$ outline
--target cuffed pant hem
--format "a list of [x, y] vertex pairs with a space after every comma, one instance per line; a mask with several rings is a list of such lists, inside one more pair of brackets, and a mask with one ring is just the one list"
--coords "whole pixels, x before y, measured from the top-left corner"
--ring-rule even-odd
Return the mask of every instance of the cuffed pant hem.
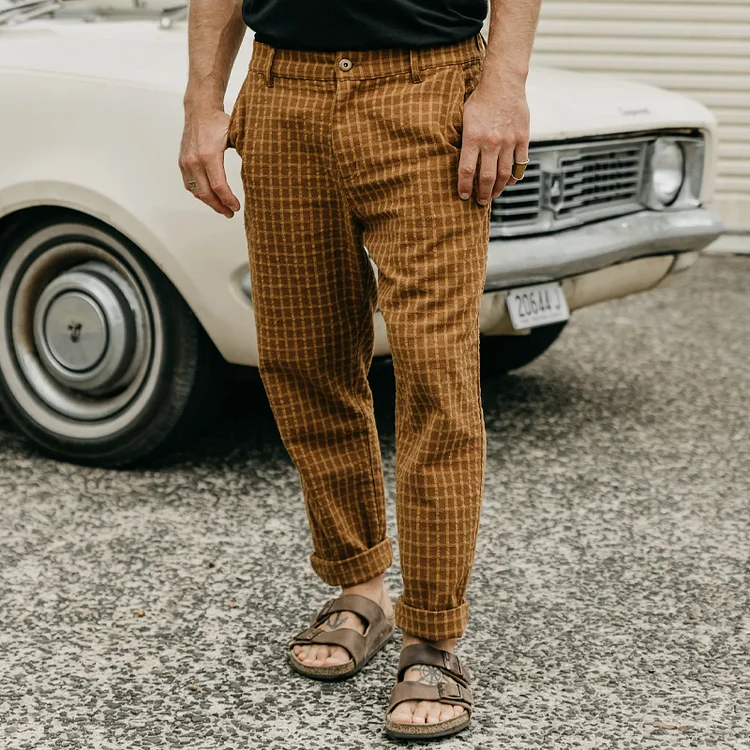
[[393, 558], [393, 550], [391, 540], [388, 537], [373, 547], [347, 559], [334, 561], [322, 559], [313, 553], [309, 558], [313, 569], [323, 582], [335, 586], [351, 586], [363, 583], [383, 573], [391, 566]]
[[465, 629], [468, 617], [468, 602], [464, 601], [460, 606], [452, 609], [432, 611], [419, 609], [408, 605], [403, 601], [403, 597], [399, 597], [395, 606], [396, 625], [404, 632], [423, 640], [438, 641], [461, 637]]

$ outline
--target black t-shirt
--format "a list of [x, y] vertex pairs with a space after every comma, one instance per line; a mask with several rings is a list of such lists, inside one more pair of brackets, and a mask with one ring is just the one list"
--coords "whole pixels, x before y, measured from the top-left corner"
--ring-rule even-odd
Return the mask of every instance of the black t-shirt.
[[242, 10], [245, 21], [254, 32], [257, 40], [278, 48], [324, 51], [339, 51], [396, 48], [416, 48], [456, 43], [477, 34], [482, 27], [487, 11], [487, 0], [243, 0]]

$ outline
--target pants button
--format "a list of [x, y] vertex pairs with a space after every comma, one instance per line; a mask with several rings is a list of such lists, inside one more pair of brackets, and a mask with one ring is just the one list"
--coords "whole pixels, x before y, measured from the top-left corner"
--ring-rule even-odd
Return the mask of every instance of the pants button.
[[344, 58], [339, 61], [338, 65], [341, 71], [346, 72], [350, 71], [352, 69], [353, 65], [352, 61], [348, 58]]

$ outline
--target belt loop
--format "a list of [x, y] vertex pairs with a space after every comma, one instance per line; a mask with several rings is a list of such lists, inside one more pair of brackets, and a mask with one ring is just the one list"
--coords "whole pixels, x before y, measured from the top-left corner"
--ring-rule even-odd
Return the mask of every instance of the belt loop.
[[411, 47], [409, 51], [412, 82], [416, 84], [421, 83], [422, 80], [420, 72], [419, 57], [419, 50]]
[[480, 54], [483, 57], [486, 52], [486, 42], [482, 33], [480, 31], [475, 38], [477, 47]]
[[265, 71], [266, 87], [273, 87], [273, 75], [272, 71], [274, 59], [276, 51], [276, 47], [270, 47], [268, 58]]

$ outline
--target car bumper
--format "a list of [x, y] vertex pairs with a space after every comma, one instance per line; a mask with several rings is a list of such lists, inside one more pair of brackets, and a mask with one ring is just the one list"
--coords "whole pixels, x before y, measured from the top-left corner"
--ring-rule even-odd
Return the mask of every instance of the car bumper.
[[[506, 290], [525, 285], [553, 281], [561, 281], [571, 312], [600, 302], [655, 288], [691, 266], [701, 250], [722, 234], [724, 226], [719, 214], [708, 207], [669, 212], [644, 211], [546, 235], [493, 239], [489, 242], [486, 284], [480, 311], [480, 331], [486, 335], [525, 334], [513, 329], [505, 304]], [[389, 353], [385, 324], [379, 309], [375, 315], [375, 356], [383, 356]], [[240, 284], [246, 296], [251, 299], [249, 275], [245, 274]]]
[[[717, 212], [709, 207], [670, 212], [643, 211], [545, 235], [491, 239], [489, 243], [485, 291], [513, 288], [519, 286], [563, 279], [645, 256], [699, 251], [719, 237], [724, 230], [723, 221]], [[239, 285], [248, 299], [252, 299], [249, 273], [245, 272]]]
[[711, 208], [696, 208], [687, 210], [658, 212], [647, 210], [570, 229], [545, 235], [493, 239], [489, 242], [486, 291], [504, 289], [567, 278], [647, 256], [670, 254], [701, 250], [721, 235], [724, 225], [718, 213]]

